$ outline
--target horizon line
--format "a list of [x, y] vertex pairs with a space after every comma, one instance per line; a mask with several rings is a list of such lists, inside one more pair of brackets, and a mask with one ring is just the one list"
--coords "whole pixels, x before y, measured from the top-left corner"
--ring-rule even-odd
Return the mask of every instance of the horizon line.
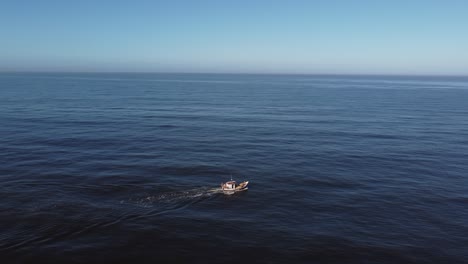
[[219, 75], [286, 75], [309, 76], [389, 76], [412, 77], [468, 77], [468, 75], [454, 74], [428, 74], [385, 73], [298, 73], [276, 72], [199, 72], [195, 71], [191, 72], [187, 71], [120, 71], [47, 71], [49, 70], [41, 71], [36, 71], [8, 70], [6, 71], [0, 70], [0, 74], [31, 73], [52, 73], [75, 74], [144, 74], [198, 74], [202, 75], [206, 74]]

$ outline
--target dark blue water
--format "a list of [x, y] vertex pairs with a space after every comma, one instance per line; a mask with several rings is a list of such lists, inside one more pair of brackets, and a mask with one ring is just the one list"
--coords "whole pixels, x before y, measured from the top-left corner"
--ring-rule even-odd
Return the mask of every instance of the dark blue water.
[[[214, 263], [468, 263], [468, 78], [457, 77], [221, 75], [196, 74], [38, 74], [2, 73], [0, 77], [0, 263], [161, 263], [170, 262]], [[233, 195], [224, 195], [217, 190], [220, 183], [229, 179], [231, 174], [238, 180], [250, 180], [250, 190]]]

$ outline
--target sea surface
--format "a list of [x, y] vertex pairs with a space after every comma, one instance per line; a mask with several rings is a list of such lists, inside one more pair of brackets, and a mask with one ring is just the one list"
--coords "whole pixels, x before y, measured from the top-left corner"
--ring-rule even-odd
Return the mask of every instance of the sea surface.
[[[389, 263], [468, 263], [468, 77], [194, 74], [80, 73], [0, 73], [0, 263]], [[249, 190], [227, 196], [219, 191], [220, 184], [232, 177], [236, 181], [250, 180]]]

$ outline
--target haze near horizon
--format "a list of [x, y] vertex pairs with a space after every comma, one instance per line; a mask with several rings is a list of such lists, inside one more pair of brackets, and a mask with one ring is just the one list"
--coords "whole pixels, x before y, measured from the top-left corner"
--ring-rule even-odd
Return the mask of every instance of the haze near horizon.
[[465, 32], [468, 24], [468, 1], [397, 1], [388, 2], [364, 1], [240, 1], [232, 2], [210, 1], [173, 1], [169, 2], [147, 1], [79, 1], [43, 1], [39, 2], [5, 1], [0, 5], [0, 28], [2, 43], [0, 51], [0, 71], [74, 71], [109, 72], [113, 71], [146, 72], [200, 72], [332, 74], [414, 74], [467, 75], [468, 68], [468, 36]]

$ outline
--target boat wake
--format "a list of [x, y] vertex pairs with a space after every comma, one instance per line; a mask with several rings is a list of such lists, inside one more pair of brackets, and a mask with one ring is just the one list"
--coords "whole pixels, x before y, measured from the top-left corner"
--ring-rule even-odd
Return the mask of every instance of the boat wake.
[[150, 207], [156, 204], [164, 204], [185, 203], [189, 203], [199, 201], [199, 200], [208, 198], [214, 195], [223, 193], [222, 189], [216, 188], [199, 187], [201, 188], [196, 188], [183, 191], [164, 192], [160, 194], [145, 196], [147, 197], [137, 199], [136, 203], [141, 206], [146, 206]]

